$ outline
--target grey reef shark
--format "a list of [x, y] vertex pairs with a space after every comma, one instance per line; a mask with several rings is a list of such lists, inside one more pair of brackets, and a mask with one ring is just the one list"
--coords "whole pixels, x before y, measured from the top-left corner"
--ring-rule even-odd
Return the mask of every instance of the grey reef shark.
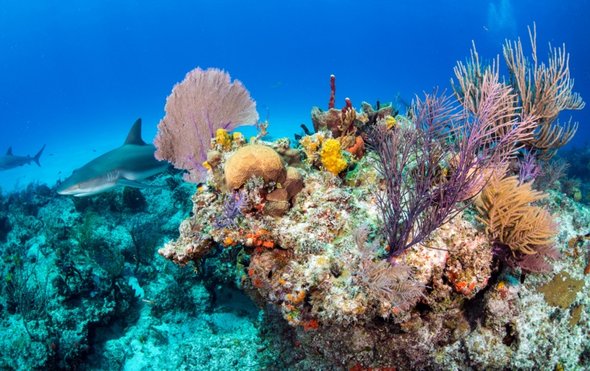
[[12, 151], [12, 147], [9, 147], [8, 151], [4, 156], [0, 156], [0, 170], [7, 170], [35, 162], [39, 166], [41, 166], [39, 160], [44, 149], [46, 148], [44, 144], [43, 147], [39, 150], [35, 156], [31, 157], [30, 155], [24, 156], [18, 156], [14, 155]]
[[128, 186], [138, 188], [151, 187], [140, 181], [167, 170], [169, 163], [156, 160], [154, 154], [156, 149], [154, 145], [145, 143], [141, 136], [141, 119], [138, 119], [131, 128], [123, 145], [104, 154], [94, 159], [78, 169], [74, 170], [71, 176], [66, 179], [57, 186], [57, 193], [64, 195], [72, 195], [78, 197], [94, 195], [111, 189], [118, 186]]

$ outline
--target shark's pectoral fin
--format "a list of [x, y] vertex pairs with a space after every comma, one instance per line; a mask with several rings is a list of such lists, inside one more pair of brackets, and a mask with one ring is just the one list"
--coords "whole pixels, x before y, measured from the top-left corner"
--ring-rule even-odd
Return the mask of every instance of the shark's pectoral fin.
[[160, 186], [157, 186], [137, 181], [123, 178], [117, 180], [117, 185], [130, 187], [137, 188], [157, 188]]

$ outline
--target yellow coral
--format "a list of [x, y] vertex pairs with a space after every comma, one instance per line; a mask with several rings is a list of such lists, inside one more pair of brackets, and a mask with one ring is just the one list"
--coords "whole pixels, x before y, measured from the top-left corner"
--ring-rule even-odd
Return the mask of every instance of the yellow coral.
[[337, 175], [345, 169], [348, 165], [342, 154], [340, 142], [336, 139], [329, 139], [324, 142], [322, 147], [320, 155], [322, 164], [325, 169], [335, 175]]
[[385, 121], [387, 129], [391, 129], [392, 128], [396, 125], [397, 121], [396, 120], [393, 116], [389, 115], [388, 114], [385, 118]]
[[221, 129], [217, 129], [215, 136], [215, 142], [225, 150], [229, 150], [231, 147], [232, 138], [226, 130], [219, 128]]
[[305, 136], [300, 140], [300, 144], [303, 149], [306, 156], [306, 161], [311, 164], [314, 164], [318, 158], [318, 153], [319, 149], [324, 141], [324, 134], [320, 132], [310, 135]]
[[239, 145], [244, 144], [246, 141], [242, 133], [238, 132], [234, 132], [232, 136], [232, 141], [233, 143], [237, 143]]

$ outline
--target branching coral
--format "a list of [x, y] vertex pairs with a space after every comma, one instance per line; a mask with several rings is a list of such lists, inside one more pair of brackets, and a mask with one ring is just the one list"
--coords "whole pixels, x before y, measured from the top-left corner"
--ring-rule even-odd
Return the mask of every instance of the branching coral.
[[393, 264], [385, 260], [379, 259], [376, 260], [376, 255], [372, 248], [366, 245], [367, 232], [366, 228], [360, 228], [354, 232], [355, 234], [355, 240], [361, 254], [357, 270], [355, 272], [355, 282], [366, 291], [369, 298], [375, 302], [379, 307], [378, 309], [382, 316], [386, 317], [391, 314], [396, 314], [402, 311], [406, 311], [415, 305], [421, 296], [424, 286], [414, 279], [411, 267], [401, 262], [397, 262]]
[[530, 183], [519, 184], [517, 177], [507, 177], [500, 180], [494, 179], [485, 187], [477, 203], [477, 207], [481, 214], [480, 220], [485, 224], [487, 233], [495, 240], [508, 246], [514, 251], [524, 254], [535, 254], [539, 247], [552, 244], [555, 233], [555, 228], [550, 214], [546, 210], [530, 204], [546, 197], [542, 192], [533, 190]]
[[[535, 125], [531, 129], [528, 137], [522, 138], [522, 144], [542, 159], [550, 159], [558, 149], [570, 141], [577, 129], [578, 125], [569, 121], [564, 125], [560, 124], [557, 119], [560, 112], [566, 110], [578, 110], [583, 108], [585, 104], [579, 94], [573, 92], [574, 80], [570, 78], [569, 63], [569, 56], [564, 45], [560, 48], [550, 48], [548, 64], [540, 63], [537, 56], [536, 33], [536, 27], [529, 31], [532, 53], [532, 62], [525, 56], [520, 38], [515, 42], [507, 40], [504, 45], [503, 52], [510, 75], [509, 83], [516, 93], [510, 105], [515, 108], [514, 113], [535, 121]], [[484, 66], [480, 63], [479, 56], [474, 45], [471, 51], [471, 59], [465, 63], [459, 62], [455, 68], [455, 73], [458, 83], [453, 83], [453, 88], [458, 98], [467, 106], [476, 106], [481, 98], [483, 77], [488, 70], [498, 70], [499, 61], [495, 60], [491, 66]]]
[[550, 48], [548, 65], [538, 62], [536, 47], [536, 24], [532, 30], [528, 28], [532, 51], [532, 63], [525, 57], [520, 39], [515, 42], [507, 41], [504, 46], [504, 56], [511, 75], [511, 82], [519, 94], [524, 115], [532, 115], [538, 119], [538, 129], [534, 138], [527, 143], [546, 157], [551, 157], [555, 150], [568, 142], [573, 136], [577, 129], [577, 124], [572, 125], [568, 124], [564, 127], [560, 126], [556, 121], [558, 114], [564, 110], [575, 110], [582, 109], [585, 105], [580, 95], [572, 92], [574, 81], [570, 78], [569, 63], [569, 56], [563, 44], [561, 48]]
[[463, 103], [464, 112], [460, 112], [449, 98], [429, 95], [422, 101], [417, 101], [411, 114], [413, 122], [408, 125], [397, 125], [390, 129], [383, 123], [368, 131], [368, 141], [378, 156], [377, 168], [385, 183], [385, 191], [378, 194], [378, 202], [392, 256], [398, 255], [423, 240], [432, 232], [455, 216], [457, 212], [468, 205], [467, 201], [478, 193], [492, 174], [502, 168], [515, 152], [518, 144], [531, 128], [532, 121], [527, 120], [505, 119], [515, 110], [508, 104], [513, 96], [510, 88], [500, 84], [497, 71], [488, 70], [483, 76], [481, 93], [476, 101], [477, 105], [470, 108]]

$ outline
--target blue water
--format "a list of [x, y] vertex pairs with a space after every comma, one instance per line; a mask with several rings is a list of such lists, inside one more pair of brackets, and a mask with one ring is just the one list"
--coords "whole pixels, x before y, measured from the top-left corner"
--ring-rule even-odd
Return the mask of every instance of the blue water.
[[[588, 100], [590, 96], [590, 50], [588, 40], [587, 16], [590, 6], [587, 1], [406, 1], [215, 1], [81, 1], [63, 0], [58, 2], [1, 0], [0, 12], [0, 152], [12, 145], [15, 154], [34, 154], [43, 144], [47, 144], [40, 169], [33, 165], [0, 173], [0, 188], [9, 190], [32, 181], [53, 183], [98, 154], [122, 143], [129, 127], [138, 116], [144, 119], [144, 137], [149, 141], [155, 135], [157, 122], [163, 117], [165, 100], [175, 83], [196, 66], [222, 68], [244, 83], [257, 103], [260, 116], [271, 120], [270, 134], [276, 137], [293, 135], [302, 123], [310, 124], [309, 111], [312, 106], [326, 107], [329, 96], [329, 74], [337, 75], [337, 107], [348, 96], [358, 108], [361, 101], [411, 100], [413, 94], [431, 90], [436, 86], [448, 89], [456, 60], [467, 58], [472, 39], [476, 41], [480, 56], [490, 59], [500, 52], [504, 38], [527, 37], [527, 25], [537, 22], [539, 53], [545, 57], [548, 41], [558, 46], [564, 41], [571, 55], [571, 71], [576, 80], [575, 90]], [[583, 145], [588, 137], [589, 114], [588, 109], [572, 114], [582, 125], [573, 143]]]

